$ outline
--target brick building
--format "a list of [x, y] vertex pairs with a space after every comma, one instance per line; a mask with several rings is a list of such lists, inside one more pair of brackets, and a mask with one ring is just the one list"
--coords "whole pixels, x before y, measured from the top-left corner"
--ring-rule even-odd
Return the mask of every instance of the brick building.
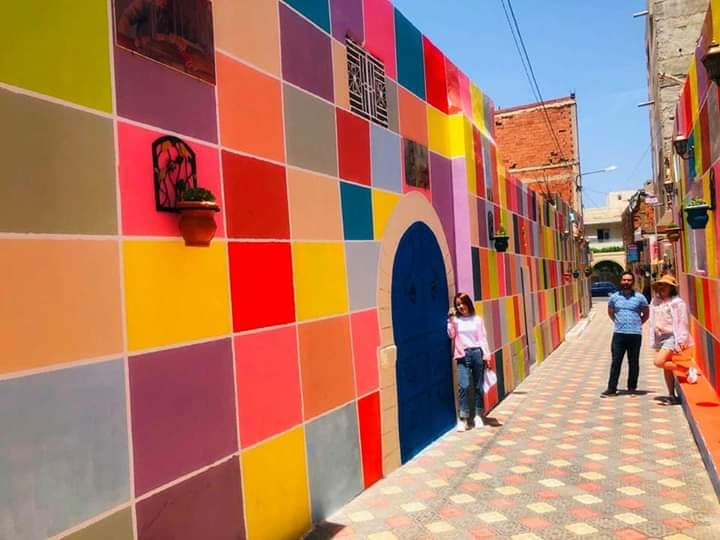
[[[501, 158], [511, 173], [525, 183], [532, 189], [544, 193], [556, 193], [580, 214], [582, 206], [581, 193], [575, 188], [575, 179], [580, 171], [579, 164], [577, 109], [575, 96], [571, 95], [545, 102], [545, 110], [538, 102], [505, 109], [497, 109], [495, 116], [496, 141], [501, 151]], [[551, 134], [545, 116], [546, 111], [557, 138], [557, 145]]]

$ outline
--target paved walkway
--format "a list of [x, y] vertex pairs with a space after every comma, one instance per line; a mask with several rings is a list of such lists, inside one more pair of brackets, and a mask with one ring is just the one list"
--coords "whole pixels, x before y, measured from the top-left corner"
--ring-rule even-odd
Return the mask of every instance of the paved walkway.
[[[491, 413], [503, 425], [462, 433], [449, 433], [409, 463], [366, 491], [309, 535], [313, 539], [328, 538], [411, 539], [430, 538], [509, 538], [521, 540], [574, 538], [667, 539], [720, 539], [720, 508], [680, 406], [666, 406], [656, 399], [665, 392], [660, 372], [651, 367], [651, 351], [644, 349], [639, 387], [648, 393], [603, 399], [598, 395], [605, 388], [608, 371], [611, 328], [603, 303], [595, 306], [594, 317], [581, 335], [563, 345]], [[622, 371], [620, 388], [624, 387], [627, 372]]]

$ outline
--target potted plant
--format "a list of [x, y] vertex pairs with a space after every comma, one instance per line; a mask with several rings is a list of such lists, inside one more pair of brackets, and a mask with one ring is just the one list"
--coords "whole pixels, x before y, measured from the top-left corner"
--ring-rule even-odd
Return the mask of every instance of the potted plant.
[[687, 215], [687, 222], [691, 229], [704, 229], [706, 226], [709, 219], [708, 213], [709, 207], [708, 203], [703, 199], [699, 197], [692, 197], [687, 203], [684, 210]]
[[200, 187], [186, 189], [181, 192], [181, 199], [177, 204], [177, 208], [180, 212], [179, 227], [186, 246], [197, 247], [208, 247], [213, 237], [217, 228], [213, 214], [220, 210], [214, 195], [210, 190]]
[[680, 237], [680, 226], [673, 222], [666, 227], [665, 232], [668, 240], [672, 242], [677, 242]]
[[509, 237], [506, 232], [502, 224], [497, 230], [493, 238], [494, 242], [495, 248], [498, 252], [504, 252], [508, 249]]

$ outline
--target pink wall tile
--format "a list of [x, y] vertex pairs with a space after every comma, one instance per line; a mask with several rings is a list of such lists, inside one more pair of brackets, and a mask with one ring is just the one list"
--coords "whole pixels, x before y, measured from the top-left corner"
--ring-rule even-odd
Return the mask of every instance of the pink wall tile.
[[365, 36], [365, 46], [372, 54], [380, 59], [385, 64], [385, 73], [395, 80], [396, 74], [395, 38], [394, 25], [394, 12], [392, 4], [387, 0], [365, 0], [364, 4]]
[[[152, 147], [152, 143], [164, 133], [135, 126], [122, 122], [118, 122], [118, 141], [120, 161], [119, 169], [122, 227], [122, 233], [126, 235], [161, 236], [180, 236], [177, 224], [178, 216], [172, 213], [156, 211], [155, 204]], [[221, 201], [221, 194], [218, 150], [212, 147], [185, 140], [196, 154], [198, 185], [211, 190]], [[216, 216], [217, 230], [216, 236], [221, 237], [225, 236], [224, 213], [222, 209]]]
[[237, 380], [238, 410], [241, 447], [247, 447], [302, 422], [300, 383], [296, 334], [296, 327], [293, 326], [235, 337], [235, 356]]
[[377, 349], [379, 345], [379, 332], [377, 312], [374, 308], [370, 310], [351, 314], [352, 343], [357, 391], [357, 395], [363, 395], [379, 387], [379, 381], [377, 361]]

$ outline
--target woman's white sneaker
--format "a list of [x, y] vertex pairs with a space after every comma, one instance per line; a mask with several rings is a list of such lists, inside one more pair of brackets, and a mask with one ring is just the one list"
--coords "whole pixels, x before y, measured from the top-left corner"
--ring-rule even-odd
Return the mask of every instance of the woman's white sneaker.
[[456, 426], [456, 431], [459, 432], [463, 432], [468, 431], [469, 428], [465, 420], [459, 419]]

